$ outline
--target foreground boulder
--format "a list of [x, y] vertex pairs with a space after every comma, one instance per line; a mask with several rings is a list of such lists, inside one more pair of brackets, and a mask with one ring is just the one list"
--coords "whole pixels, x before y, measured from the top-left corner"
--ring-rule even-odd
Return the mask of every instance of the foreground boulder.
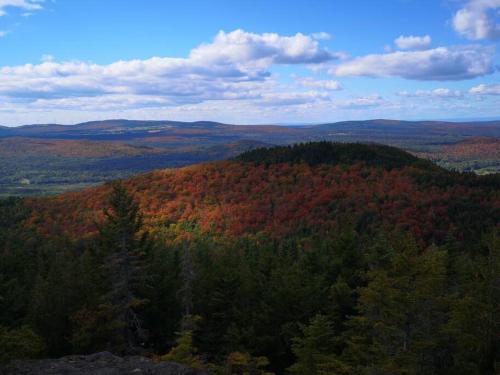
[[151, 359], [139, 356], [121, 357], [116, 356], [108, 352], [102, 352], [89, 355], [76, 355], [68, 356], [57, 359], [50, 359], [23, 361], [14, 361], [0, 368], [0, 374], [5, 375], [17, 374], [24, 375], [107, 375], [132, 374], [137, 375], [143, 374], [154, 375], [208, 375], [206, 371], [189, 368], [183, 365], [171, 362], [155, 363]]

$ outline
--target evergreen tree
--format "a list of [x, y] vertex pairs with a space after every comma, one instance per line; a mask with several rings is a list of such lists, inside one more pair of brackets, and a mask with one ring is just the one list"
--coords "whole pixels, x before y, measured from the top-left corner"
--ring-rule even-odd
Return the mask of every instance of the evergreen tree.
[[181, 272], [182, 286], [179, 292], [182, 301], [183, 315], [181, 325], [181, 331], [192, 331], [194, 328], [193, 305], [193, 283], [196, 276], [190, 251], [187, 241], [183, 241], [183, 251], [181, 263]]
[[349, 329], [345, 334], [348, 346], [343, 356], [352, 367], [352, 374], [378, 374], [382, 375], [419, 374], [439, 374], [442, 367], [447, 367], [448, 354], [446, 350], [444, 329], [448, 316], [446, 293], [447, 271], [447, 251], [432, 246], [421, 253], [411, 238], [402, 242], [394, 249], [390, 249], [389, 260], [386, 265], [369, 271], [367, 275], [368, 283], [366, 287], [361, 288], [357, 307], [358, 315], [352, 317], [348, 323]]
[[457, 298], [453, 300], [451, 318], [448, 328], [455, 340], [454, 365], [453, 370], [454, 374], [486, 374], [491, 375], [500, 373], [500, 234], [497, 230], [483, 237], [480, 252], [472, 255], [468, 254], [462, 255], [455, 270], [459, 278], [459, 290]]
[[174, 246], [165, 246], [165, 239], [157, 233], [155, 235], [155, 243], [152, 247], [145, 260], [145, 268], [144, 272], [146, 276], [144, 291], [144, 297], [149, 302], [144, 306], [142, 315], [144, 326], [149, 331], [148, 343], [156, 352], [165, 352], [169, 345], [174, 340], [176, 331], [178, 331], [183, 312], [180, 299], [179, 290], [182, 288], [180, 250]]
[[143, 232], [143, 221], [137, 204], [121, 182], [115, 182], [112, 186], [112, 191], [108, 199], [110, 208], [104, 210], [105, 220], [103, 224], [98, 226], [99, 232], [98, 240], [99, 249], [104, 261], [103, 265], [109, 285], [109, 289], [103, 297], [102, 309], [112, 311], [113, 320], [110, 324], [116, 328], [115, 333], [117, 337], [116, 343], [122, 341], [120, 346], [109, 348], [117, 351], [135, 353], [147, 339], [147, 332], [143, 329], [142, 322], [136, 310], [143, 305], [146, 301], [140, 298], [137, 293], [143, 277], [142, 271], [144, 266], [142, 261], [149, 246], [147, 232]]
[[181, 275], [182, 285], [179, 291], [183, 313], [181, 321], [181, 330], [177, 334], [176, 344], [168, 353], [160, 358], [165, 361], [172, 361], [184, 364], [196, 368], [201, 368], [202, 364], [200, 358], [196, 354], [197, 350], [193, 343], [193, 332], [199, 317], [193, 315], [193, 293], [192, 284], [195, 278], [195, 274], [189, 246], [187, 241], [183, 241], [182, 248]]
[[37, 275], [37, 269], [38, 263], [35, 251], [39, 250], [39, 237], [34, 233], [23, 226], [23, 222], [28, 213], [22, 199], [14, 198], [0, 199], [0, 326], [13, 326], [17, 327], [23, 324], [30, 302], [30, 292]]
[[71, 342], [74, 352], [79, 353], [91, 353], [110, 346], [116, 338], [122, 345], [122, 340], [116, 337], [115, 333], [117, 322], [113, 320], [113, 307], [102, 299], [109, 287], [106, 284], [106, 270], [103, 266], [103, 260], [96, 251], [95, 247], [89, 246], [80, 257], [77, 271], [78, 275], [78, 280], [76, 290], [80, 298], [80, 304], [78, 310], [71, 315], [70, 320], [72, 325]]
[[302, 336], [294, 338], [292, 346], [292, 350], [297, 360], [288, 370], [295, 375], [316, 375], [339, 374], [345, 373], [345, 366], [333, 355], [336, 339], [332, 324], [326, 316], [322, 315], [316, 315], [307, 326], [302, 327]]
[[59, 251], [54, 248], [48, 248], [52, 253], [47, 258], [46, 265], [40, 265], [38, 274], [32, 290], [28, 319], [30, 323], [44, 339], [48, 354], [52, 356], [59, 356], [71, 353], [71, 346], [68, 340], [71, 325], [70, 317], [79, 306], [79, 297], [77, 293], [77, 272], [75, 255], [71, 249]]

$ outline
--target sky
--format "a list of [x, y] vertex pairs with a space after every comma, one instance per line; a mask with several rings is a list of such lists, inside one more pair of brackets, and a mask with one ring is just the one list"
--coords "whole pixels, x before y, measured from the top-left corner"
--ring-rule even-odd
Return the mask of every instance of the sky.
[[500, 0], [190, 0], [176, 1], [154, 0], [0, 0], [0, 125], [9, 126], [37, 123], [71, 124], [86, 121], [115, 118], [188, 121], [207, 120], [238, 124], [312, 123], [379, 118], [411, 120], [424, 119], [500, 119]]

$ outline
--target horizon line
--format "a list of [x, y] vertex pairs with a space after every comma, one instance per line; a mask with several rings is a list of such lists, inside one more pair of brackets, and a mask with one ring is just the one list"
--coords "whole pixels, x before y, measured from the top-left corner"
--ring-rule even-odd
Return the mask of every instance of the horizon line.
[[232, 126], [276, 126], [289, 127], [312, 126], [316, 126], [348, 122], [390, 121], [405, 122], [443, 122], [456, 123], [479, 122], [495, 122], [500, 121], [500, 116], [498, 117], [485, 117], [463, 118], [440, 118], [432, 119], [426, 118], [409, 120], [405, 119], [385, 118], [373, 118], [350, 120], [345, 120], [318, 122], [275, 122], [269, 123], [265, 122], [261, 123], [232, 123], [210, 120], [202, 120], [186, 121], [167, 119], [156, 120], [150, 119], [138, 119], [116, 118], [111, 118], [99, 120], [92, 120], [74, 123], [60, 123], [56, 122], [50, 123], [38, 123], [14, 125], [4, 125], [0, 124], [0, 127], [5, 128], [15, 128], [41, 126], [76, 126], [90, 123], [119, 121], [138, 122], [172, 122], [189, 124], [202, 123], [213, 123]]

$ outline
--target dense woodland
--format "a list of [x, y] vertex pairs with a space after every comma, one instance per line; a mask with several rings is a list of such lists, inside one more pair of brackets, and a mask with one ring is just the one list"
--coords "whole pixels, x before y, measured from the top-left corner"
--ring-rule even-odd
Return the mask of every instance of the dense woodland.
[[153, 172], [79, 192], [46, 198], [6, 199], [0, 202], [0, 363], [15, 358], [56, 357], [73, 353], [90, 353], [106, 350], [123, 355], [140, 353], [162, 361], [174, 361], [209, 370], [215, 374], [293, 374], [300, 375], [499, 374], [500, 367], [500, 175], [481, 176], [448, 171], [392, 147], [322, 142], [250, 151], [233, 160]]

